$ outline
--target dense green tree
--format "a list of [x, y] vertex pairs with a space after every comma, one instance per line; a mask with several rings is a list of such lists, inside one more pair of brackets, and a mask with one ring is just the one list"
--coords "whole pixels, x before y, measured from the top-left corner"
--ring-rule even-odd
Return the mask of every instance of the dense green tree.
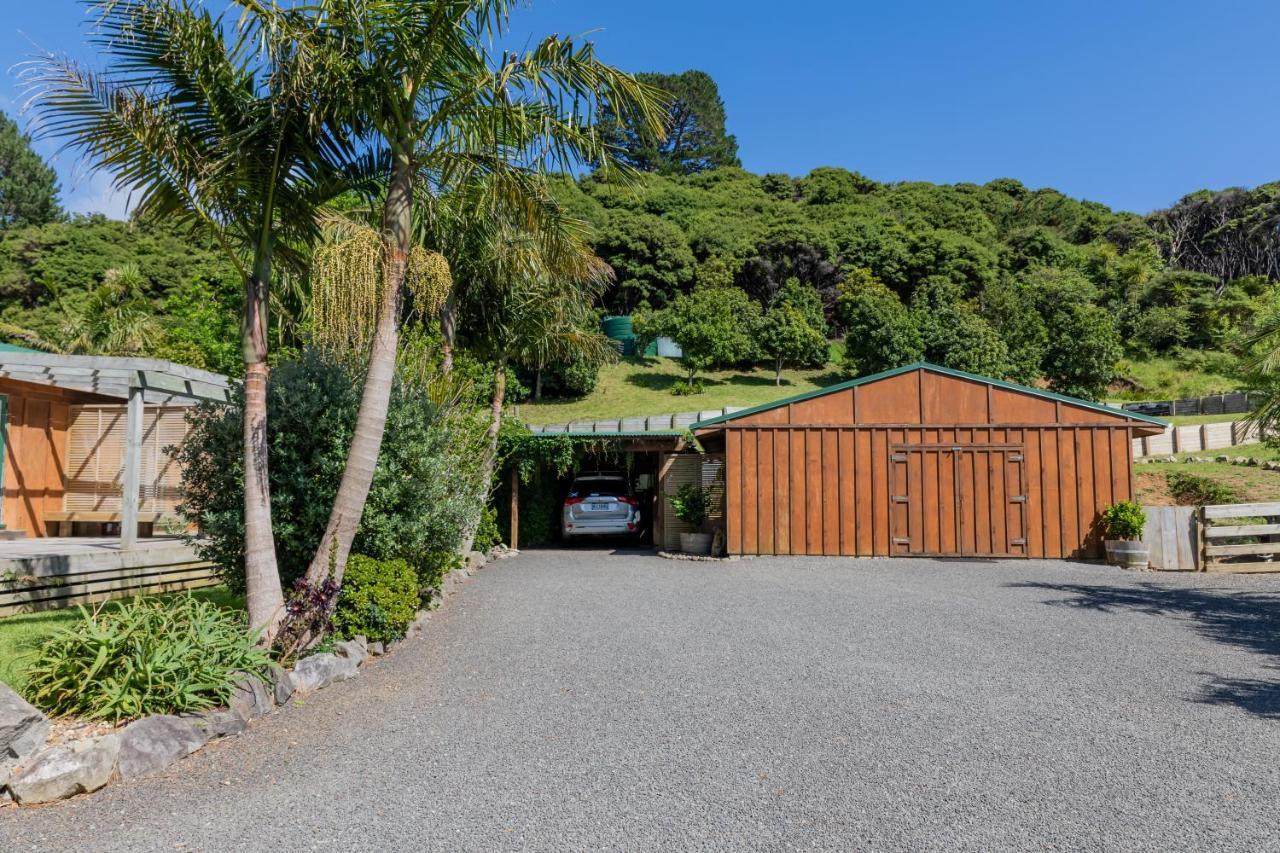
[[857, 173], [838, 168], [820, 167], [813, 170], [806, 176], [795, 183], [800, 199], [807, 204], [822, 205], [842, 204], [855, 200], [859, 196], [873, 192], [880, 185]]
[[1020, 280], [1005, 279], [983, 291], [980, 300], [980, 311], [1004, 342], [1008, 350], [1007, 371], [1009, 378], [1025, 384], [1032, 384], [1041, 377], [1042, 364], [1049, 335], [1048, 329], [1037, 307], [1037, 297], [1033, 289]]
[[640, 82], [660, 92], [667, 104], [664, 136], [659, 136], [633, 122], [617, 116], [608, 102], [602, 106], [601, 122], [610, 143], [618, 148], [622, 161], [644, 171], [668, 174], [690, 174], [712, 169], [739, 165], [736, 138], [726, 132], [725, 108], [715, 81], [706, 72], [691, 70], [678, 74], [642, 73], [635, 75]]
[[864, 274], [845, 283], [841, 288], [838, 305], [839, 316], [846, 331], [844, 368], [855, 377], [868, 375], [920, 360], [923, 355], [923, 341], [910, 313], [897, 296], [880, 282]]
[[668, 222], [650, 214], [621, 212], [610, 218], [609, 225], [600, 231], [594, 242], [595, 252], [614, 269], [615, 282], [605, 298], [606, 307], [612, 314], [628, 314], [641, 306], [661, 307], [676, 295], [689, 289], [693, 283], [695, 259], [680, 229]]
[[1115, 374], [1116, 364], [1123, 351], [1111, 314], [1101, 307], [1085, 304], [1071, 304], [1054, 312], [1048, 323], [1050, 335], [1043, 363], [1043, 372], [1053, 390], [1069, 395], [1092, 400], [1100, 400]]
[[[828, 329], [823, 301], [816, 289], [803, 283], [798, 278], [789, 278], [774, 297], [770, 307], [789, 306], [798, 310], [807, 324], [825, 338]], [[820, 362], [811, 366], [822, 366]]]
[[913, 296], [911, 311], [913, 321], [920, 334], [924, 358], [933, 363], [982, 375], [1003, 378], [1008, 372], [1008, 348], [999, 335], [975, 309], [963, 299], [959, 286], [947, 279], [935, 276], [922, 283]]
[[775, 385], [780, 385], [782, 369], [788, 365], [807, 366], [825, 363], [827, 355], [827, 343], [824, 335], [812, 326], [804, 311], [794, 305], [783, 302], [765, 314], [758, 327], [757, 342], [764, 356], [772, 362], [775, 372]]
[[635, 318], [635, 331], [643, 342], [661, 336], [670, 337], [681, 346], [683, 366], [687, 372], [687, 385], [692, 388], [698, 372], [755, 359], [760, 354], [755, 339], [761, 313], [760, 305], [738, 288], [724, 288], [696, 289], [677, 298], [664, 310], [638, 313]]
[[41, 225], [58, 219], [63, 215], [58, 202], [58, 184], [55, 172], [31, 147], [31, 137], [23, 133], [16, 123], [0, 111], [0, 228], [22, 225]]

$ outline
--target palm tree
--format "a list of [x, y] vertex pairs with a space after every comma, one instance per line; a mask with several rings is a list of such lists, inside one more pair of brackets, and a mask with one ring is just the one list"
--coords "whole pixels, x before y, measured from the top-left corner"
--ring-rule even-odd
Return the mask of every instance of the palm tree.
[[[161, 332], [150, 304], [143, 292], [145, 280], [136, 264], [127, 265], [106, 271], [101, 284], [89, 293], [83, 304], [76, 309], [63, 305], [65, 317], [59, 334], [61, 352], [109, 355], [139, 355], [151, 350], [158, 342]], [[54, 294], [62, 304], [61, 294]]]
[[330, 89], [316, 82], [289, 42], [269, 37], [262, 20], [248, 15], [237, 25], [200, 8], [197, 0], [90, 0], [97, 19], [92, 40], [111, 61], [106, 72], [89, 71], [70, 59], [47, 54], [29, 64], [24, 73], [46, 134], [79, 149], [93, 168], [111, 173], [115, 186], [136, 196], [135, 215], [179, 221], [216, 239], [246, 286], [241, 338], [245, 368], [244, 393], [245, 568], [249, 621], [269, 644], [283, 615], [283, 599], [273, 542], [267, 470], [266, 401], [270, 284], [276, 267], [299, 262], [299, 250], [316, 236], [315, 207], [340, 188], [333, 165], [348, 156], [343, 140], [332, 133], [331, 106], [321, 98]]
[[493, 54], [492, 42], [505, 31], [515, 0], [316, 0], [311, 4], [284, 10], [255, 0], [236, 1], [271, 24], [269, 29], [298, 49], [312, 69], [325, 69], [349, 97], [346, 118], [353, 132], [368, 141], [369, 149], [358, 165], [385, 183], [381, 221], [384, 281], [378, 301], [361, 404], [344, 474], [324, 533], [306, 577], [316, 587], [330, 576], [340, 581], [370, 486], [383, 435], [396, 360], [406, 267], [413, 241], [415, 206], [482, 174], [505, 205], [535, 222], [546, 206], [537, 175], [550, 168], [567, 168], [580, 161], [611, 167], [614, 153], [592, 122], [601, 104], [662, 134], [661, 94], [596, 59], [592, 46], [553, 35], [526, 52]]

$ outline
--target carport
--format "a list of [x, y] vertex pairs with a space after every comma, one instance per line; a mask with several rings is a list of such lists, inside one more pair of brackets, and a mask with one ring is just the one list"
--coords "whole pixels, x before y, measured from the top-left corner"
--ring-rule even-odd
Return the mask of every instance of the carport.
[[1100, 513], [1108, 504], [1133, 498], [1132, 438], [1160, 433], [1166, 424], [1155, 418], [926, 363], [916, 363], [828, 388], [696, 422], [690, 428], [709, 452], [724, 454], [724, 525], [730, 554], [1095, 558], [1101, 555]]

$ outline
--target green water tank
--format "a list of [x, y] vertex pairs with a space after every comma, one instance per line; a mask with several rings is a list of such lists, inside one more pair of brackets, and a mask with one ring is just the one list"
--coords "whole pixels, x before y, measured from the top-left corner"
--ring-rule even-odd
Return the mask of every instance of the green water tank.
[[601, 322], [602, 331], [608, 338], [620, 341], [634, 339], [634, 330], [631, 316], [610, 316], [604, 318]]

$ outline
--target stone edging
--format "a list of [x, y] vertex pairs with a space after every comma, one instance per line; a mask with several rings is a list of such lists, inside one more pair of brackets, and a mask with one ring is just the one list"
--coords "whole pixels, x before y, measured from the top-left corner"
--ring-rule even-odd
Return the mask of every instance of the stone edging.
[[658, 551], [657, 555], [662, 558], [670, 560], [704, 562], [735, 562], [753, 557], [755, 555], [731, 555], [723, 557], [716, 557], [708, 555], [695, 555], [682, 552]]
[[[335, 644], [334, 650], [299, 659], [291, 672], [274, 663], [270, 665], [267, 682], [250, 675], [236, 684], [229, 707], [188, 715], [157, 715], [140, 718], [113, 732], [46, 747], [51, 721], [5, 685], [0, 684], [0, 800], [28, 804], [44, 803], [98, 790], [112, 781], [136, 778], [161, 770], [195, 752], [214, 740], [243, 733], [253, 719], [271, 713], [297, 695], [301, 696], [354, 677], [365, 661], [389, 652], [423, 632], [434, 611], [420, 610], [403, 640], [386, 645], [366, 642], [362, 636]], [[446, 575], [440, 589], [441, 604], [467, 579], [491, 560], [519, 554], [501, 545], [487, 555], [472, 551], [462, 567]]]
[[1212, 457], [1191, 455], [1181, 458], [1173, 456], [1148, 457], [1135, 460], [1135, 464], [1159, 464], [1202, 463], [1215, 462], [1244, 467], [1254, 467], [1270, 471], [1280, 471], [1280, 461], [1261, 460], [1255, 457], [1239, 456], [1230, 456], [1225, 454]]

